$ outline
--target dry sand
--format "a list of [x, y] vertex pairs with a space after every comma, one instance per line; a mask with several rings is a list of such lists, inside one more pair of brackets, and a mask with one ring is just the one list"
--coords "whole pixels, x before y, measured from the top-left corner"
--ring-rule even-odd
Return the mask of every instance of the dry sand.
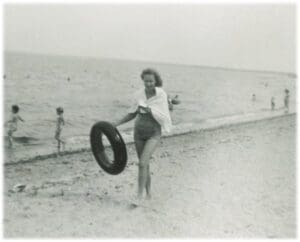
[[[290, 238], [296, 236], [296, 136], [295, 132], [296, 120], [294, 115], [274, 119], [163, 139], [151, 163], [153, 198], [141, 207], [130, 207], [131, 199], [136, 191], [137, 170], [135, 149], [132, 145], [128, 147], [129, 155], [128, 166], [124, 172], [117, 176], [108, 175], [98, 166], [90, 152], [65, 156], [26, 164], [5, 166], [4, 237], [89, 237], [140, 237], [147, 238], [202, 237], [224, 238], [228, 237], [243, 238]], [[17, 183], [26, 184], [25, 190], [21, 192], [10, 191]]]

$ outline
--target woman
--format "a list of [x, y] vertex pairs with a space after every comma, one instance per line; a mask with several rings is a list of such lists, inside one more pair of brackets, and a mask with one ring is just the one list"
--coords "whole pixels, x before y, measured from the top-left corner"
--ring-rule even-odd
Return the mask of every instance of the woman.
[[149, 163], [151, 157], [160, 141], [162, 130], [169, 132], [172, 125], [169, 110], [167, 93], [162, 89], [162, 81], [158, 73], [152, 69], [146, 69], [142, 72], [141, 77], [144, 82], [144, 88], [135, 93], [134, 102], [127, 115], [114, 124], [117, 126], [130, 121], [136, 117], [134, 128], [134, 139], [138, 157], [139, 159], [138, 192], [138, 198], [142, 198], [144, 188], [146, 191], [147, 200], [151, 198], [151, 194], [150, 190], [151, 186], [151, 181]]

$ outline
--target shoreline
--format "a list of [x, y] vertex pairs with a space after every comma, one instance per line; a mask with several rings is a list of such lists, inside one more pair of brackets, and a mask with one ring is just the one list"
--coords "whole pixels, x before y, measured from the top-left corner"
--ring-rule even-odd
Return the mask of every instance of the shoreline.
[[[283, 113], [283, 110], [277, 110], [275, 111], [264, 111], [239, 115], [226, 116], [224, 117], [205, 120], [196, 124], [191, 123], [187, 123], [180, 125], [174, 127], [173, 131], [169, 134], [163, 134], [162, 139], [188, 134], [191, 133], [204, 132], [206, 131], [220, 129], [228, 127], [242, 125], [248, 123], [252, 123], [259, 122], [265, 120], [270, 120], [286, 116], [295, 115], [296, 117], [297, 112]], [[68, 143], [67, 150], [64, 151], [58, 156], [57, 151], [52, 148], [49, 150], [36, 150], [34, 154], [30, 153], [22, 157], [22, 153], [19, 157], [16, 154], [7, 152], [10, 157], [8, 158], [9, 162], [4, 163], [5, 166], [21, 164], [45, 160], [47, 159], [68, 155], [91, 151], [89, 140], [89, 137], [83, 137], [77, 141], [77, 145], [76, 143]], [[124, 140], [124, 143], [127, 145], [134, 143], [132, 133], [128, 134], [123, 132], [119, 130]], [[7, 160], [7, 154], [5, 154], [5, 160]]]

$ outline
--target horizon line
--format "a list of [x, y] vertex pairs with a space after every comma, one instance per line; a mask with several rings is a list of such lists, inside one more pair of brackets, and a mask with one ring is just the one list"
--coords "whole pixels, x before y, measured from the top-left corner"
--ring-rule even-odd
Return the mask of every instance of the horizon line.
[[53, 56], [66, 57], [81, 58], [85, 58], [101, 60], [112, 60], [121, 61], [138, 62], [149, 63], [167, 65], [182, 66], [195, 67], [202, 68], [219, 69], [227, 71], [253, 72], [270, 73], [278, 74], [282, 74], [293, 75], [296, 79], [297, 77], [297, 73], [289, 71], [285, 71], [265, 70], [250, 69], [244, 68], [238, 68], [219, 66], [211, 66], [196, 64], [176, 63], [159, 61], [147, 60], [131, 59], [112, 57], [91, 56], [87, 55], [88, 56], [77, 55], [61, 54], [51, 53], [33, 52], [18, 50], [3, 50], [3, 54], [7, 53], [11, 53], [32, 55]]

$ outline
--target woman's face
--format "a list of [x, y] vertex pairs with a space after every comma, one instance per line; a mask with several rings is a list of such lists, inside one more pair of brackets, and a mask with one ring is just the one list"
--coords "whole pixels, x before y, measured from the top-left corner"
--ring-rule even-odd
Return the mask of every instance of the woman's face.
[[155, 78], [153, 74], [145, 74], [143, 77], [144, 84], [146, 89], [151, 90], [155, 88]]

